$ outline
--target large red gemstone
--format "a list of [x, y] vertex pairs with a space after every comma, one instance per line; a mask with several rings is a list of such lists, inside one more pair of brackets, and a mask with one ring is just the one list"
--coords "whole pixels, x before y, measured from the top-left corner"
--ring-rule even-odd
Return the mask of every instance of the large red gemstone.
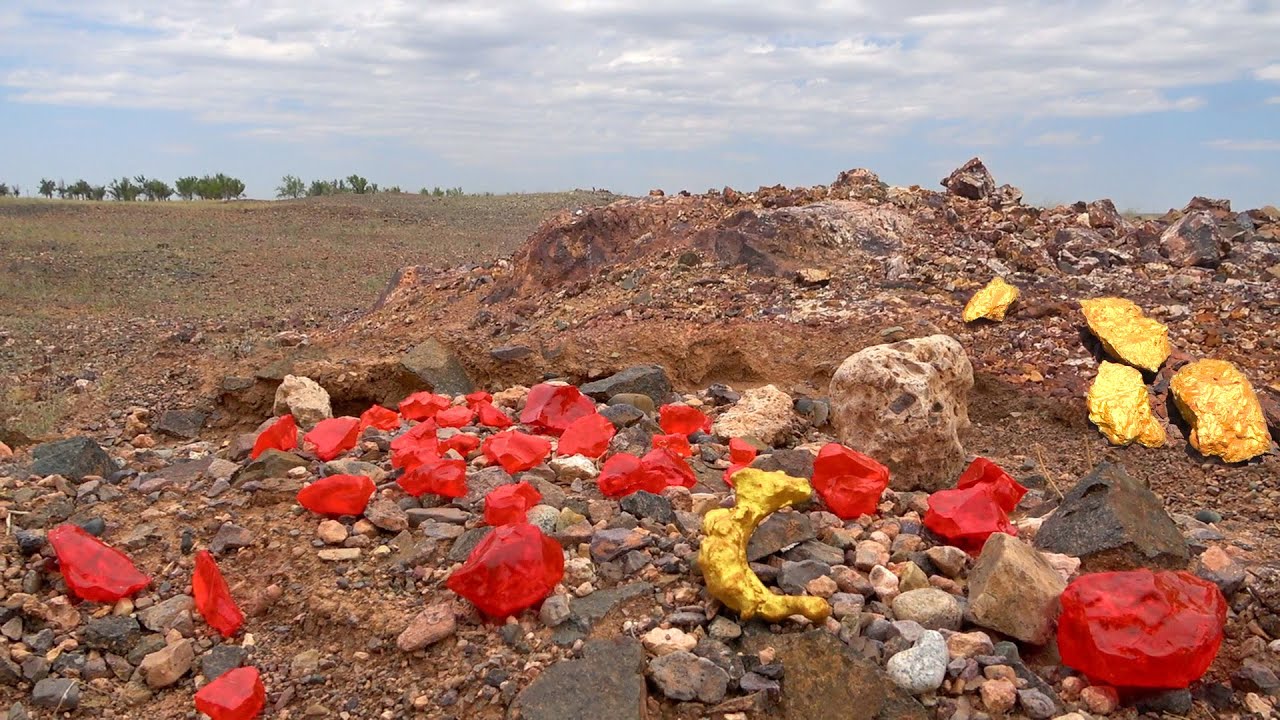
[[427, 421], [418, 424], [405, 433], [396, 438], [390, 443], [392, 468], [407, 468], [419, 464], [439, 454], [437, 436], [437, 427], [434, 421]]
[[67, 523], [57, 526], [48, 532], [47, 539], [57, 555], [61, 572], [70, 591], [79, 598], [100, 603], [114, 603], [122, 598], [131, 596], [149, 584], [151, 579], [141, 572], [124, 553], [105, 544], [76, 525]]
[[890, 473], [887, 468], [869, 456], [833, 442], [825, 445], [820, 451], [815, 461], [812, 482], [813, 487], [833, 513], [843, 520], [854, 519], [862, 515], [875, 515], [881, 497], [889, 482]]
[[1202, 676], [1215, 658], [1222, 642], [1228, 604], [1216, 585], [1185, 572], [1156, 572], [1141, 570], [1087, 574], [1070, 583], [1062, 595], [1057, 637], [1062, 662], [1088, 676], [1092, 680], [1122, 687], [1143, 688], [1184, 688]]
[[465, 458], [472, 452], [479, 448], [481, 444], [481, 439], [474, 435], [463, 433], [459, 433], [439, 442], [439, 450], [442, 455], [449, 450], [455, 450], [460, 455]]
[[407, 420], [414, 421], [424, 421], [433, 418], [440, 411], [449, 407], [452, 402], [450, 398], [427, 391], [422, 391], [411, 395], [400, 402], [398, 407], [401, 415]]
[[268, 449], [287, 451], [297, 448], [297, 427], [295, 419], [290, 413], [281, 417], [257, 436], [250, 457], [255, 459]]
[[928, 509], [923, 520], [925, 527], [952, 545], [962, 548], [972, 554], [978, 554], [990, 535], [998, 532], [1016, 536], [1016, 528], [1010, 523], [1006, 512], [996, 500], [994, 494], [994, 486], [985, 483], [962, 489], [951, 489], [934, 492], [928, 499]]
[[696, 432], [711, 432], [711, 422], [709, 417], [696, 408], [681, 404], [668, 404], [660, 407], [659, 412], [659, 424], [664, 432], [670, 434], [680, 434], [686, 437]]
[[724, 472], [723, 479], [726, 484], [733, 486], [732, 476], [740, 470], [750, 466], [757, 456], [758, 450], [751, 444], [739, 438], [732, 438], [729, 442], [729, 453], [730, 465]]
[[435, 417], [437, 424], [441, 427], [459, 428], [471, 424], [475, 414], [473, 409], [469, 406], [465, 405], [458, 405], [439, 412]]
[[487, 524], [495, 526], [526, 522], [527, 510], [541, 502], [542, 497], [538, 490], [527, 482], [522, 482], [501, 486], [488, 493], [484, 500], [484, 519]]
[[225, 637], [231, 637], [240, 629], [244, 621], [244, 617], [231, 595], [228, 586], [211, 553], [205, 549], [195, 554], [195, 567], [192, 580], [193, 594], [196, 607], [207, 623]]
[[682, 458], [689, 458], [693, 456], [693, 451], [686, 435], [678, 434], [658, 434], [651, 437], [651, 444], [654, 449], [665, 449]]
[[489, 460], [498, 464], [508, 473], [512, 474], [529, 469], [543, 462], [550, 452], [550, 442], [544, 438], [527, 434], [516, 430], [509, 430], [491, 436], [483, 442], [482, 451]]
[[333, 516], [349, 515], [357, 516], [362, 514], [376, 488], [374, 483], [369, 477], [358, 475], [333, 475], [317, 480], [298, 492], [297, 500], [303, 507], [318, 514]]
[[362, 413], [360, 417], [360, 425], [361, 431], [368, 427], [373, 427], [379, 430], [390, 431], [397, 429], [400, 425], [400, 417], [397, 411], [375, 404]]
[[598, 486], [603, 495], [610, 497], [621, 497], [642, 490], [654, 493], [660, 493], [664, 486], [659, 483], [660, 479], [645, 473], [641, 458], [627, 453], [618, 453], [611, 456], [604, 464], [598, 477]]
[[265, 705], [265, 689], [258, 670], [253, 667], [241, 667], [227, 671], [200, 689], [195, 695], [195, 706], [197, 711], [206, 714], [213, 720], [251, 720], [258, 717]]
[[479, 390], [466, 395], [465, 399], [468, 405], [473, 407], [481, 403], [491, 403], [493, 398], [491, 394], [483, 390]]
[[534, 386], [529, 392], [525, 407], [520, 416], [520, 421], [538, 431], [558, 436], [562, 434], [573, 421], [596, 412], [595, 404], [589, 397], [582, 395], [578, 388], [570, 385], [554, 385], [543, 383]]
[[561, 456], [580, 455], [594, 459], [599, 457], [608, 449], [609, 443], [615, 433], [615, 427], [608, 419], [596, 412], [573, 421], [560, 438], [556, 453]]
[[564, 555], [559, 543], [547, 537], [536, 527], [526, 522], [497, 526], [472, 551], [465, 564], [448, 578], [447, 586], [456, 593], [470, 601], [483, 613], [494, 618], [503, 618], [516, 614], [541, 602], [564, 576]]
[[1012, 512], [1028, 490], [1011, 477], [1001, 468], [987, 458], [977, 457], [962, 474], [957, 482], [957, 488], [963, 489], [982, 484], [990, 485], [995, 501], [1007, 512]]
[[661, 489], [670, 486], [679, 486], [691, 488], [696, 484], [697, 479], [693, 470], [681, 457], [667, 449], [655, 448], [648, 453], [641, 459], [642, 470], [646, 477], [645, 484], [660, 488], [656, 492], [661, 492]]
[[399, 477], [396, 482], [405, 492], [416, 497], [429, 493], [451, 498], [464, 497], [468, 492], [466, 481], [466, 463], [462, 460], [437, 458], [408, 470]]
[[355, 417], [340, 417], [322, 420], [310, 431], [304, 435], [304, 442], [313, 448], [317, 458], [326, 462], [355, 447], [359, 440], [360, 420]]
[[479, 402], [475, 406], [480, 424], [486, 427], [501, 429], [512, 426], [514, 422], [505, 412], [488, 402]]

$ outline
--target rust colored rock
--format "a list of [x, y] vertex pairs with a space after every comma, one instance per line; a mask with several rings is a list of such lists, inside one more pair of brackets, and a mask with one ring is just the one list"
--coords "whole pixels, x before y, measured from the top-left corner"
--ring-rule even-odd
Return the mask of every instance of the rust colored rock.
[[659, 423], [664, 433], [688, 436], [696, 432], [711, 432], [711, 419], [698, 409], [687, 405], [669, 404], [659, 407]]
[[224, 637], [231, 637], [243, 626], [244, 616], [231, 595], [229, 588], [212, 554], [206, 550], [201, 550], [195, 554], [195, 567], [192, 579], [192, 590], [195, 606], [207, 623]]
[[332, 475], [313, 482], [298, 492], [297, 501], [305, 508], [320, 515], [335, 516], [347, 515], [356, 516], [361, 515], [376, 489], [373, 481], [369, 477], [358, 475]]
[[1010, 523], [1007, 513], [996, 498], [995, 486], [983, 483], [963, 489], [940, 490], [934, 493], [928, 498], [928, 509], [923, 520], [924, 526], [950, 544], [961, 548], [974, 555], [978, 554], [989, 537], [994, 533], [1017, 534], [1016, 528]]
[[459, 498], [468, 495], [468, 488], [466, 480], [466, 462], [461, 460], [436, 458], [416, 466], [402, 474], [396, 481], [405, 492], [416, 497], [429, 493], [450, 498]]
[[506, 525], [525, 522], [528, 510], [542, 501], [542, 496], [528, 481], [502, 486], [488, 493], [484, 499], [484, 518], [486, 523], [492, 526]]
[[340, 417], [320, 421], [313, 429], [305, 434], [303, 438], [305, 444], [312, 448], [317, 458], [327, 462], [354, 448], [358, 444], [360, 429], [360, 419], [355, 417]]
[[253, 667], [241, 667], [227, 671], [200, 689], [195, 695], [195, 707], [197, 711], [209, 716], [213, 720], [252, 720], [260, 715], [266, 700], [265, 689], [258, 670]]
[[656, 449], [660, 448], [665, 449], [682, 458], [691, 458], [693, 454], [692, 447], [689, 442], [687, 436], [680, 434], [659, 434], [652, 436], [651, 441], [652, 447]]
[[515, 523], [496, 527], [473, 549], [464, 565], [453, 573], [445, 583], [451, 590], [468, 600], [487, 616], [498, 619], [514, 615], [539, 603], [547, 597], [564, 575], [564, 555], [559, 543], [543, 534], [537, 527], [527, 523]]
[[730, 465], [725, 471], [723, 477], [724, 482], [732, 487], [733, 483], [732, 477], [740, 470], [751, 466], [758, 454], [757, 448], [744, 440], [736, 437], [729, 440], [729, 455]]
[[995, 192], [996, 182], [981, 160], [976, 157], [969, 160], [962, 166], [951, 173], [948, 177], [941, 181], [941, 185], [952, 194], [972, 200], [982, 200]]
[[1159, 244], [1161, 254], [1174, 266], [1183, 267], [1195, 266], [1213, 268], [1218, 266], [1222, 259], [1222, 250], [1226, 243], [1211, 212], [1204, 210], [1195, 210], [1184, 215], [1166, 229], [1160, 237]]
[[957, 480], [957, 489], [964, 489], [980, 485], [987, 485], [991, 491], [994, 500], [1007, 512], [1012, 512], [1028, 490], [1015, 480], [1003, 469], [987, 458], [977, 456]]
[[501, 466], [506, 472], [511, 474], [527, 470], [543, 462], [550, 452], [550, 442], [544, 438], [528, 434], [515, 430], [508, 430], [489, 437], [482, 443], [482, 451], [489, 460]]
[[883, 491], [889, 486], [890, 470], [872, 458], [836, 443], [828, 443], [820, 451], [815, 462], [811, 485], [832, 512], [843, 520], [851, 520], [863, 515], [875, 515]]
[[122, 598], [132, 596], [150, 583], [150, 578], [138, 570], [131, 560], [121, 551], [105, 544], [76, 525], [67, 523], [57, 526], [48, 532], [47, 541], [57, 555], [60, 570], [71, 593], [82, 599], [102, 603], [114, 603]]
[[458, 428], [470, 425], [475, 416], [475, 412], [470, 406], [464, 405], [457, 405], [441, 411], [436, 414], [435, 419], [438, 426], [443, 427]]
[[256, 459], [265, 451], [271, 449], [287, 451], [297, 448], [297, 434], [298, 430], [296, 422], [292, 415], [284, 415], [259, 434], [255, 441], [250, 455], [251, 459]]
[[360, 427], [361, 431], [368, 427], [373, 427], [378, 430], [391, 431], [398, 429], [400, 425], [400, 417], [398, 412], [377, 404], [375, 404], [362, 413], [360, 417]]
[[569, 425], [561, 436], [557, 449], [557, 454], [562, 456], [579, 455], [594, 459], [603, 455], [616, 431], [614, 425], [605, 417], [596, 412], [576, 420]]
[[582, 394], [577, 387], [569, 385], [553, 385], [544, 382], [530, 389], [525, 407], [520, 416], [520, 422], [538, 431], [559, 436], [576, 420], [596, 412], [595, 403], [588, 397]]
[[1061, 612], [1058, 622], [1058, 646], [1063, 663], [1087, 675], [1092, 681], [1121, 687], [1172, 689], [1184, 688], [1202, 676], [1214, 660], [1223, 641], [1227, 604], [1217, 586], [1185, 572], [1156, 572], [1140, 569], [1131, 571], [1087, 574], [1073, 581], [1061, 595]]
[[451, 404], [451, 399], [445, 396], [432, 393], [428, 391], [422, 391], [411, 395], [400, 402], [398, 407], [401, 415], [407, 420], [420, 422], [433, 419], [437, 413], [448, 408]]
[[475, 407], [480, 425], [487, 427], [502, 429], [512, 426], [514, 422], [507, 414], [488, 401], [476, 402]]

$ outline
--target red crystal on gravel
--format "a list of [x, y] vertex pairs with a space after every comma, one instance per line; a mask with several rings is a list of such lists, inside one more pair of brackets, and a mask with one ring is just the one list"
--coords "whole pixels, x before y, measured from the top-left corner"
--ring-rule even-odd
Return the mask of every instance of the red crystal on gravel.
[[889, 482], [890, 472], [886, 467], [867, 455], [833, 442], [825, 445], [820, 451], [815, 461], [812, 482], [813, 488], [821, 497], [831, 512], [843, 520], [855, 519], [862, 515], [875, 515], [881, 497]]
[[439, 450], [441, 454], [450, 450], [455, 450], [460, 455], [465, 458], [472, 452], [479, 448], [481, 444], [481, 439], [474, 435], [463, 433], [459, 433], [439, 442]]
[[453, 403], [450, 398], [427, 391], [422, 391], [409, 396], [400, 402], [398, 407], [401, 415], [407, 420], [414, 421], [424, 421], [432, 418], [440, 411], [448, 408]]
[[473, 419], [475, 414], [473, 409], [470, 406], [462, 405], [451, 407], [436, 414], [435, 420], [440, 427], [460, 428], [470, 424]]
[[982, 484], [990, 485], [995, 501], [1007, 512], [1012, 512], [1028, 490], [1016, 481], [997, 465], [988, 459], [979, 456], [970, 464], [957, 481], [957, 488], [963, 489]]
[[256, 439], [250, 455], [251, 459], [255, 459], [264, 452], [269, 449], [284, 451], [294, 450], [297, 446], [297, 427], [295, 419], [291, 414], [282, 416], [260, 433]]
[[426, 421], [416, 425], [408, 431], [396, 438], [390, 443], [392, 467], [408, 469], [438, 455], [437, 427], [433, 421]]
[[1091, 680], [1121, 687], [1173, 689], [1185, 688], [1204, 674], [1216, 656], [1223, 640], [1227, 603], [1217, 586], [1188, 573], [1142, 570], [1086, 574], [1073, 581], [1062, 594], [1057, 636], [1062, 662], [1088, 676]]
[[318, 480], [299, 491], [296, 499], [303, 507], [318, 514], [333, 516], [349, 515], [357, 516], [362, 514], [376, 488], [374, 482], [366, 476], [341, 474], [326, 477]]
[[557, 454], [563, 456], [578, 454], [594, 459], [603, 455], [616, 431], [614, 425], [606, 417], [594, 412], [574, 421], [566, 429], [561, 437], [557, 449]]
[[521, 423], [528, 425], [538, 431], [559, 436], [576, 420], [596, 412], [595, 403], [588, 397], [583, 395], [578, 388], [570, 385], [554, 385], [544, 383], [533, 386], [528, 395], [525, 406], [520, 416]]
[[730, 466], [724, 472], [723, 479], [726, 484], [733, 486], [732, 476], [740, 470], [750, 466], [757, 456], [758, 450], [751, 444], [739, 438], [732, 438], [729, 442], [729, 452]]
[[697, 478], [691, 467], [678, 455], [669, 450], [661, 448], [656, 448], [645, 455], [642, 459], [642, 469], [646, 477], [645, 484], [659, 488], [655, 492], [660, 493], [663, 488], [671, 486], [679, 486], [691, 488], [696, 484]]
[[483, 442], [482, 451], [489, 460], [498, 464], [508, 473], [512, 474], [530, 469], [545, 460], [550, 451], [550, 442], [544, 438], [527, 434], [516, 430], [509, 430], [491, 436]]
[[679, 434], [659, 434], [653, 436], [651, 440], [652, 447], [655, 449], [659, 448], [668, 450], [679, 457], [684, 458], [690, 458], [693, 454], [692, 448], [688, 440], [687, 436]]
[[360, 419], [355, 417], [341, 417], [322, 420], [310, 431], [304, 435], [304, 443], [312, 447], [317, 458], [326, 462], [355, 447], [358, 443], [360, 430]]
[[468, 492], [466, 481], [466, 462], [462, 460], [437, 458], [416, 466], [402, 474], [395, 482], [406, 492], [416, 497], [429, 493], [450, 498], [464, 497]]
[[469, 406], [474, 406], [481, 403], [491, 403], [493, 398], [491, 394], [485, 391], [475, 391], [465, 396], [465, 400]]
[[1016, 528], [1010, 523], [1006, 512], [995, 498], [995, 486], [987, 482], [962, 489], [941, 490], [934, 493], [928, 498], [928, 509], [923, 519], [925, 527], [952, 545], [959, 547], [972, 554], [978, 554], [990, 535], [998, 532], [1017, 536]]
[[375, 404], [362, 413], [360, 417], [360, 425], [361, 431], [368, 427], [373, 427], [379, 430], [390, 431], [397, 429], [400, 424], [400, 417], [397, 411]]
[[644, 472], [641, 458], [627, 453], [618, 453], [611, 456], [604, 464], [597, 480], [599, 489], [605, 496], [617, 498], [642, 490], [657, 494], [661, 492], [663, 486], [656, 483], [657, 479]]
[[493, 618], [504, 618], [516, 614], [539, 603], [548, 596], [564, 575], [564, 556], [559, 542], [545, 536], [539, 528], [524, 522], [498, 526], [483, 539], [470, 554], [465, 564], [448, 578], [447, 586], [456, 593], [470, 601], [483, 613]]
[[112, 603], [136, 593], [150, 583], [150, 578], [138, 570], [131, 560], [122, 552], [105, 544], [78, 526], [67, 522], [48, 531], [47, 540], [57, 555], [61, 572], [70, 591], [81, 599], [103, 603]]
[[243, 626], [244, 616], [231, 596], [229, 588], [212, 555], [208, 550], [201, 550], [195, 554], [195, 567], [192, 579], [192, 592], [196, 607], [207, 623], [225, 637], [231, 637]]
[[680, 434], [686, 437], [696, 432], [710, 432], [711, 428], [710, 418], [695, 407], [679, 404], [669, 404], [659, 407], [659, 425], [666, 434]]
[[486, 523], [492, 526], [497, 526], [525, 522], [528, 510], [540, 502], [543, 497], [528, 481], [500, 486], [486, 495], [484, 501], [484, 518]]
[[251, 720], [258, 717], [265, 705], [265, 689], [258, 670], [253, 667], [241, 667], [227, 671], [200, 689], [195, 695], [195, 706], [197, 711], [206, 714], [213, 720]]
[[480, 424], [486, 427], [501, 429], [509, 427], [515, 423], [507, 414], [497, 407], [488, 402], [479, 402], [475, 406]]

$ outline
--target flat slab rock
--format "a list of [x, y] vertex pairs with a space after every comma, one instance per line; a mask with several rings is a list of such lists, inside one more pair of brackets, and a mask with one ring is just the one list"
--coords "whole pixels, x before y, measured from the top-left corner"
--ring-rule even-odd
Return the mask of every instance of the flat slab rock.
[[627, 638], [593, 640], [585, 643], [582, 659], [560, 661], [543, 671], [515, 700], [514, 707], [525, 720], [564, 720], [568, 718], [609, 718], [613, 720], [640, 720], [645, 717], [646, 685], [644, 675], [644, 648], [637, 640]]

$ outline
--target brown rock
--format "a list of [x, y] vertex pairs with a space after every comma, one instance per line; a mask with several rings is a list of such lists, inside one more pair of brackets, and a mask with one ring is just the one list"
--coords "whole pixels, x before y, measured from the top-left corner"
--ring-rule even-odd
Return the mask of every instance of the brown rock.
[[1032, 644], [1042, 645], [1050, 639], [1058, 607], [1058, 599], [1067, 585], [1057, 571], [1031, 546], [1011, 535], [996, 533], [988, 539], [969, 576], [969, 611], [977, 624]]
[[452, 604], [445, 602], [428, 607], [415, 616], [408, 626], [397, 638], [397, 647], [404, 652], [414, 652], [453, 635], [456, 629], [456, 621]]
[[194, 661], [194, 653], [192, 641], [184, 638], [144, 657], [138, 668], [149, 688], [158, 689], [171, 686], [189, 671]]
[[996, 187], [994, 179], [981, 160], [975, 157], [953, 172], [946, 178], [940, 182], [950, 193], [955, 195], [973, 200], [981, 200], [992, 194]]
[[1173, 265], [1180, 267], [1197, 266], [1211, 268], [1217, 267], [1221, 262], [1225, 240], [1221, 234], [1213, 217], [1208, 211], [1200, 210], [1186, 214], [1166, 229], [1159, 239], [1160, 252]]

